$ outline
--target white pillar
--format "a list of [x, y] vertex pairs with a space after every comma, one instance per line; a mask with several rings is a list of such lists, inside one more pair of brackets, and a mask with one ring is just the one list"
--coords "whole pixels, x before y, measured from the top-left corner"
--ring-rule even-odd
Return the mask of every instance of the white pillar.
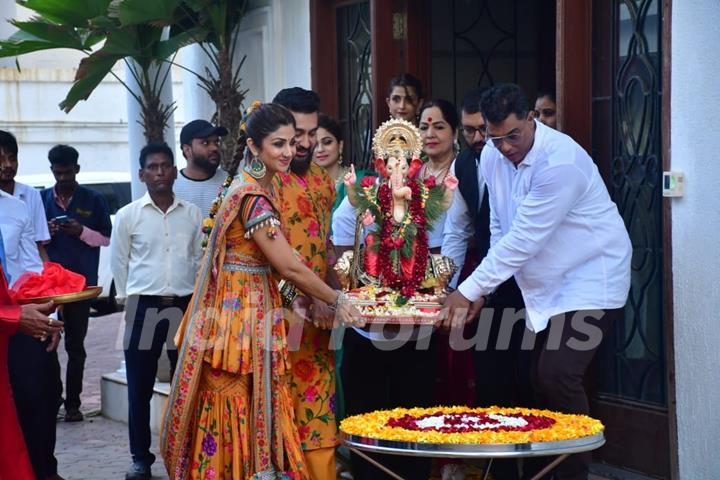
[[[674, 320], [674, 361], [679, 479], [716, 479], [720, 470], [720, 456], [717, 449], [719, 420], [715, 409], [720, 401], [720, 371], [717, 367], [720, 324], [716, 319], [720, 306], [720, 297], [715, 289], [720, 278], [719, 262], [714, 254], [720, 229], [720, 211], [711, 205], [717, 205], [717, 185], [720, 178], [720, 164], [707, 155], [720, 149], [720, 123], [715, 119], [720, 98], [717, 87], [720, 65], [715, 55], [703, 49], [702, 45], [716, 45], [720, 40], [720, 11], [717, 0], [696, 0], [692, 2], [673, 2], [671, 16], [671, 63], [672, 89], [671, 98], [670, 155], [672, 170], [684, 172], [687, 180], [684, 197], [677, 198], [663, 198], [663, 202], [672, 204], [672, 269]], [[697, 135], [697, 125], [702, 125], [702, 134]]]
[[[197, 77], [189, 72], [183, 70], [183, 83], [184, 115], [183, 122], [186, 123], [196, 119], [203, 119], [210, 121], [215, 112], [215, 105], [206, 92], [198, 85], [199, 81]], [[213, 70], [212, 64], [205, 53], [199, 45], [194, 44], [186, 47], [182, 51], [182, 63], [186, 68], [203, 76], [206, 76], [206, 68]]]
[[[144, 135], [144, 128], [139, 122], [141, 109], [136, 99], [128, 91], [127, 97], [128, 131], [129, 167], [131, 174], [131, 190], [133, 200], [142, 196], [146, 191], [144, 184], [138, 179], [139, 163], [139, 152], [147, 142]], [[172, 87], [172, 74], [167, 69], [171, 68], [169, 63], [158, 68], [162, 69], [160, 76], [161, 80], [167, 71], [167, 78], [163, 86], [160, 97], [162, 104], [167, 105], [173, 102]], [[172, 149], [175, 144], [174, 118], [171, 114], [164, 132], [164, 140]], [[126, 64], [125, 69], [125, 81], [132, 91], [139, 95], [140, 89]], [[155, 75], [153, 70], [150, 75]]]
[[274, 49], [275, 67], [274, 84], [268, 92], [268, 97], [272, 98], [280, 89], [295, 86], [308, 89], [312, 88], [311, 71], [310, 36], [310, 12], [309, 0], [272, 0], [274, 30]]

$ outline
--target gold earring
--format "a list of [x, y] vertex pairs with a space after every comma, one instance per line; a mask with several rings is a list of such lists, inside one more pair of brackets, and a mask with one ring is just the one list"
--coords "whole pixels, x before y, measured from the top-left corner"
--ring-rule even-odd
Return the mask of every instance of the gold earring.
[[250, 163], [244, 166], [244, 170], [255, 179], [259, 179], [263, 178], [266, 174], [267, 170], [265, 164], [260, 160], [258, 156], [253, 156], [253, 157]]

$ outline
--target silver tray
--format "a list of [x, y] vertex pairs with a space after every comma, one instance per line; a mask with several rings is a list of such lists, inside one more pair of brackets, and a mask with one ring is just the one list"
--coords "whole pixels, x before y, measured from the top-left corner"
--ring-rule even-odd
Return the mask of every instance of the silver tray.
[[404, 456], [450, 458], [463, 458], [468, 459], [533, 457], [570, 454], [594, 450], [604, 445], [605, 441], [603, 432], [594, 435], [576, 439], [550, 442], [540, 442], [516, 444], [441, 444], [406, 442], [383, 440], [347, 434], [340, 431], [340, 437], [344, 444], [349, 447], [364, 451], [370, 452]]

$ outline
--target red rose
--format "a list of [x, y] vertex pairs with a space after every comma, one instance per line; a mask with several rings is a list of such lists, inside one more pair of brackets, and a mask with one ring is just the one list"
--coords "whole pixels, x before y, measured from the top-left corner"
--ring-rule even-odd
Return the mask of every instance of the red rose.
[[425, 184], [427, 188], [434, 188], [436, 185], [436, 180], [435, 176], [429, 176], [429, 177], [425, 179]]
[[361, 187], [365, 188], [373, 186], [376, 182], [378, 177], [374, 176], [366, 176], [361, 179]]
[[294, 374], [300, 379], [305, 382], [309, 382], [316, 374], [316, 369], [313, 363], [307, 360], [302, 359], [304, 360], [300, 360], [294, 364], [293, 369]]

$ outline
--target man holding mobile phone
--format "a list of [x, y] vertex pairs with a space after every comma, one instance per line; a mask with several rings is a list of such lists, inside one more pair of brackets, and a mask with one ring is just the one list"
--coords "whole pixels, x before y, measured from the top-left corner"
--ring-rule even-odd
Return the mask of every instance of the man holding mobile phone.
[[[75, 177], [80, 170], [77, 150], [68, 145], [58, 145], [49, 150], [48, 157], [56, 185], [41, 192], [47, 218], [51, 239], [46, 246], [49, 259], [72, 271], [85, 276], [87, 285], [97, 285], [100, 247], [110, 244], [111, 222], [107, 205], [103, 197], [92, 190], [78, 185]], [[68, 356], [65, 391], [65, 421], [82, 421], [83, 417], [80, 411], [83, 374], [86, 356], [84, 341], [87, 332], [90, 302], [86, 301], [65, 305], [60, 317], [65, 323], [64, 345]]]

